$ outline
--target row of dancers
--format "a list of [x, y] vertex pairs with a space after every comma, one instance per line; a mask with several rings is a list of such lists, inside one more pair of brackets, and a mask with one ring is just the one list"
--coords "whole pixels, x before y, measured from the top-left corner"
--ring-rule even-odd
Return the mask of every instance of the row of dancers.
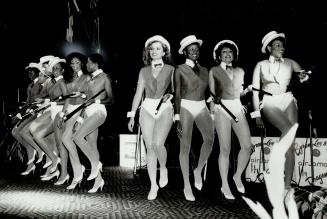
[[[242, 175], [249, 161], [251, 144], [251, 133], [240, 98], [249, 92], [253, 92], [253, 103], [255, 111], [251, 115], [256, 121], [258, 127], [263, 127], [261, 114], [285, 135], [292, 125], [297, 122], [297, 110], [294, 96], [287, 89], [293, 73], [302, 81], [308, 80], [308, 75], [293, 59], [283, 58], [285, 37], [283, 33], [271, 31], [262, 39], [262, 53], [268, 53], [268, 59], [258, 62], [254, 70], [252, 84], [244, 88], [244, 70], [237, 65], [239, 50], [237, 44], [231, 40], [223, 40], [217, 43], [213, 50], [213, 58], [218, 64], [209, 70], [198, 62], [202, 40], [191, 34], [181, 40], [178, 53], [185, 56], [185, 63], [177, 66], [172, 65], [171, 46], [163, 36], [156, 35], [146, 40], [143, 55], [144, 66], [140, 71], [131, 109], [127, 114], [129, 118], [128, 129], [133, 132], [136, 111], [141, 104], [139, 122], [147, 151], [147, 169], [151, 184], [148, 200], [156, 199], [158, 190], [168, 185], [167, 152], [164, 145], [173, 123], [175, 122], [180, 140], [180, 149], [179, 160], [184, 182], [183, 192], [186, 200], [195, 201], [189, 176], [189, 155], [192, 138], [193, 124], [197, 125], [203, 140], [197, 165], [193, 171], [195, 188], [201, 190], [203, 186], [202, 172], [212, 150], [216, 128], [220, 149], [218, 164], [222, 183], [221, 191], [226, 199], [235, 199], [228, 182], [229, 156], [231, 145], [231, 130], [235, 132], [241, 147], [238, 157], [237, 169], [233, 177], [238, 192], [245, 193], [245, 188], [242, 182]], [[33, 114], [13, 128], [12, 134], [26, 148], [28, 156], [28, 168], [21, 174], [25, 175], [35, 170], [35, 163], [41, 162], [44, 152], [48, 157], [44, 166], [47, 170], [41, 179], [46, 180], [57, 177], [56, 185], [60, 185], [68, 181], [70, 177], [67, 172], [67, 162], [70, 161], [73, 169], [73, 179], [67, 189], [73, 189], [82, 181], [85, 168], [80, 162], [76, 147], [80, 148], [91, 164], [91, 171], [87, 180], [95, 179], [94, 186], [89, 192], [95, 192], [105, 184], [101, 176], [102, 165], [97, 148], [98, 128], [104, 123], [107, 114], [104, 104], [113, 104], [113, 97], [110, 79], [102, 70], [104, 60], [100, 54], [89, 55], [86, 65], [87, 70], [83, 70], [83, 56], [78, 53], [72, 53], [65, 59], [50, 56], [42, 57], [39, 63], [31, 63], [28, 67], [33, 83], [29, 87], [27, 105], [37, 106], [38, 108], [27, 107], [25, 114]], [[289, 189], [294, 166], [294, 147], [286, 154], [285, 189]], [[46, 137], [53, 132], [55, 139], [55, 145], [48, 144]], [[158, 161], [160, 166], [159, 187], [157, 181], [157, 165]], [[211, 98], [206, 99], [206, 90], [211, 92]], [[259, 102], [259, 91], [264, 94], [263, 99]], [[64, 70], [65, 62], [71, 67]], [[32, 74], [39, 73], [38, 79]], [[61, 167], [59, 172], [58, 163]], [[42, 107], [47, 109], [41, 111]]]
[[[239, 193], [245, 193], [245, 188], [242, 182], [242, 175], [249, 161], [251, 144], [251, 133], [240, 98], [249, 92], [253, 92], [253, 103], [255, 111], [251, 113], [251, 117], [255, 119], [258, 127], [263, 128], [264, 124], [261, 118], [261, 113], [273, 125], [281, 131], [281, 138], [297, 121], [297, 109], [295, 99], [288, 87], [293, 74], [300, 80], [304, 81], [308, 79], [308, 73], [301, 69], [300, 65], [292, 59], [283, 57], [285, 50], [285, 34], [272, 31], [263, 36], [261, 53], [268, 53], [268, 59], [258, 62], [254, 69], [252, 84], [244, 88], [244, 70], [236, 64], [239, 57], [239, 49], [236, 43], [228, 39], [220, 41], [216, 44], [213, 50], [213, 58], [218, 64], [209, 70], [198, 62], [202, 40], [193, 35], [189, 35], [181, 40], [178, 53], [185, 56], [185, 63], [174, 67], [171, 63], [171, 48], [169, 42], [162, 36], [156, 35], [146, 40], [144, 48], [143, 59], [145, 66], [140, 70], [136, 90], [131, 109], [127, 114], [129, 119], [128, 128], [132, 133], [135, 122], [135, 114], [141, 104], [139, 122], [147, 151], [147, 169], [151, 184], [147, 199], [151, 200], [156, 199], [158, 190], [166, 186], [168, 182], [168, 173], [166, 165], [167, 157], [167, 152], [164, 145], [173, 123], [175, 121], [180, 142], [179, 160], [184, 183], [184, 195], [186, 200], [195, 201], [190, 180], [189, 156], [191, 145], [194, 122], [201, 133], [203, 141], [196, 167], [192, 172], [194, 176], [194, 186], [197, 190], [201, 190], [203, 185], [202, 172], [212, 150], [215, 133], [215, 128], [218, 136], [220, 151], [218, 159], [218, 165], [222, 184], [221, 191], [224, 197], [231, 200], [235, 199], [228, 182], [229, 158], [231, 147], [231, 130], [235, 132], [241, 147], [237, 160], [237, 169], [232, 178]], [[294, 146], [286, 153], [285, 176], [285, 192], [291, 187], [291, 182], [294, 165]], [[159, 163], [159, 187], [157, 181], [157, 165]], [[205, 94], [208, 89], [212, 97], [207, 99]], [[264, 94], [262, 100], [258, 101], [260, 92]]]
[[[62, 185], [72, 179], [66, 190], [73, 189], [80, 184], [85, 173], [85, 166], [81, 164], [77, 148], [78, 147], [87, 158], [91, 165], [91, 170], [87, 180], [94, 180], [94, 186], [87, 192], [92, 193], [104, 187], [104, 181], [101, 175], [102, 165], [97, 147], [98, 129], [105, 121], [107, 114], [104, 103], [110, 105], [114, 103], [110, 79], [107, 74], [103, 72], [104, 58], [99, 54], [93, 54], [86, 58], [84, 55], [75, 52], [70, 54], [64, 59], [50, 55], [41, 57], [38, 63], [30, 63], [26, 68], [32, 81], [27, 88], [27, 100], [25, 104], [21, 106], [19, 112], [13, 116], [13, 121], [16, 121], [11, 133], [14, 137], [22, 146], [26, 148], [28, 160], [27, 165], [27, 169], [20, 175], [27, 175], [35, 171], [37, 163], [41, 163], [45, 154], [46, 160], [42, 168], [47, 170], [41, 176], [41, 180], [46, 181], [56, 178], [54, 185]], [[73, 170], [73, 177], [68, 174], [67, 167], [69, 160]]]

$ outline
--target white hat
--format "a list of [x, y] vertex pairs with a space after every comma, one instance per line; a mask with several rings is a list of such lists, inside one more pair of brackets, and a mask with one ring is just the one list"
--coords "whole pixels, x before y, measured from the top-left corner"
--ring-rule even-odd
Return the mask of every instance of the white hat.
[[223, 44], [227, 43], [233, 45], [236, 49], [237, 54], [236, 54], [238, 58], [239, 52], [239, 50], [235, 42], [225, 39], [227, 40], [223, 40], [217, 43], [214, 48], [213, 53], [213, 57], [215, 61], [216, 59], [216, 52], [215, 52], [219, 47], [220, 46]]
[[45, 63], [46, 62], [50, 62], [51, 59], [56, 58], [52, 55], [47, 55], [40, 58], [40, 63], [41, 65]]
[[262, 42], [262, 46], [261, 51], [262, 53], [266, 53], [266, 48], [269, 43], [273, 40], [279, 37], [285, 38], [285, 34], [283, 33], [277, 33], [276, 31], [272, 31], [268, 33], [263, 37]]
[[179, 50], [178, 51], [179, 54], [183, 54], [183, 50], [189, 45], [193, 43], [197, 43], [201, 46], [203, 42], [201, 39], [197, 39], [195, 35], [190, 35], [181, 40], [180, 45], [181, 46]]
[[49, 63], [49, 68], [52, 72], [52, 68], [57, 64], [61, 62], [64, 63], [66, 63], [66, 60], [64, 59], [60, 59], [59, 57], [55, 57], [51, 59]]
[[41, 73], [42, 71], [43, 73], [44, 69], [39, 63], [35, 63], [31, 62], [33, 63], [29, 63], [29, 65], [24, 68], [26, 69], [33, 68], [37, 68]]
[[153, 36], [148, 39], [147, 40], [145, 43], [145, 48], [151, 43], [156, 41], [161, 42], [161, 43], [166, 45], [168, 47], [168, 51], [170, 51], [170, 45], [168, 41], [163, 37], [159, 35], [154, 35], [156, 36]]

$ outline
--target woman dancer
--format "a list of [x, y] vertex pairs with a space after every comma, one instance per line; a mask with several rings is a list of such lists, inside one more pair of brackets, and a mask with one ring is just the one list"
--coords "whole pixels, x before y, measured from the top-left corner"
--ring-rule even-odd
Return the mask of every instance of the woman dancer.
[[251, 138], [249, 126], [245, 116], [243, 112], [243, 108], [239, 97], [245, 95], [247, 91], [251, 91], [250, 88], [243, 91], [244, 77], [244, 70], [236, 65], [239, 51], [237, 46], [232, 40], [222, 40], [215, 45], [213, 52], [214, 59], [219, 65], [211, 68], [209, 72], [209, 84], [211, 92], [216, 95], [227, 108], [238, 118], [238, 122], [234, 121], [224, 109], [220, 105], [216, 104], [211, 108], [211, 112], [215, 114], [215, 125], [219, 140], [220, 152], [218, 160], [220, 175], [222, 183], [221, 191], [225, 198], [230, 199], [235, 199], [230, 189], [228, 181], [229, 158], [231, 146], [231, 130], [233, 129], [240, 143], [241, 149], [238, 155], [238, 160], [236, 173], [233, 177], [237, 189], [240, 193], [244, 193], [245, 189], [242, 183], [241, 176], [247, 165], [250, 155]]
[[[147, 150], [147, 168], [151, 184], [151, 187], [147, 199], [152, 200], [156, 199], [157, 195], [158, 187], [156, 179], [157, 173], [157, 163], [159, 160], [160, 168], [160, 176], [159, 185], [161, 188], [167, 185], [168, 181], [168, 172], [166, 166], [167, 156], [167, 152], [164, 145], [167, 137], [172, 125], [173, 119], [173, 108], [171, 102], [168, 100], [169, 96], [167, 91], [171, 86], [174, 69], [174, 67], [170, 65], [171, 61], [170, 44], [166, 39], [159, 35], [155, 35], [147, 40], [145, 43], [143, 59], [145, 65], [140, 71], [138, 80], [137, 89], [133, 99], [132, 108], [128, 115], [130, 118], [128, 125], [128, 129], [132, 132], [135, 123], [134, 118], [135, 113], [141, 101], [143, 93], [145, 92], [145, 98], [142, 105], [139, 122]], [[164, 100], [157, 114], [155, 111], [161, 99], [162, 97]]]

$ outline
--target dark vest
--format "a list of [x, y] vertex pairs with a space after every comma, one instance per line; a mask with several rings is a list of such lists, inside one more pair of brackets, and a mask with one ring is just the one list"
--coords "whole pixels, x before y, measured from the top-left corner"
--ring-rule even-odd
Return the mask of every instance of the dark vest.
[[236, 99], [240, 98], [240, 93], [243, 89], [242, 83], [243, 85], [244, 81], [244, 72], [241, 68], [237, 67], [233, 68], [233, 79], [231, 80], [228, 76], [225, 70], [219, 65], [219, 66], [212, 67], [211, 70], [212, 71], [215, 84], [215, 92], [216, 96], [220, 97], [223, 99]]
[[148, 98], [158, 99], [162, 97], [165, 93], [166, 89], [167, 89], [171, 82], [172, 75], [174, 71], [174, 67], [170, 65], [166, 64], [164, 64], [164, 65], [161, 70], [161, 71], [156, 78], [154, 77], [153, 76], [151, 70], [151, 66], [143, 67], [140, 72], [145, 81], [145, 96]]
[[183, 64], [178, 66], [177, 70], [175, 71], [180, 73], [181, 77], [181, 99], [185, 99], [194, 100], [188, 97], [192, 97], [191, 96], [198, 100], [204, 100], [205, 98], [205, 92], [208, 86], [208, 70], [204, 67], [199, 65], [199, 74], [196, 74], [191, 67], [186, 64]]

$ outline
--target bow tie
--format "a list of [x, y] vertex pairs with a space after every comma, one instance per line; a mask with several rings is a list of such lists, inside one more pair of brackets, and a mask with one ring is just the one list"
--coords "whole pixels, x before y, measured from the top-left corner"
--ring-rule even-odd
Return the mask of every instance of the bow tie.
[[281, 58], [275, 58], [275, 61], [273, 62], [282, 62], [284, 60]]
[[226, 65], [226, 70], [232, 70], [234, 68], [230, 65]]
[[161, 67], [164, 65], [161, 63], [157, 63], [159, 64], [154, 64], [153, 66], [154, 68]]
[[52, 77], [51, 75], [51, 81], [54, 85], [56, 82], [55, 77]]

